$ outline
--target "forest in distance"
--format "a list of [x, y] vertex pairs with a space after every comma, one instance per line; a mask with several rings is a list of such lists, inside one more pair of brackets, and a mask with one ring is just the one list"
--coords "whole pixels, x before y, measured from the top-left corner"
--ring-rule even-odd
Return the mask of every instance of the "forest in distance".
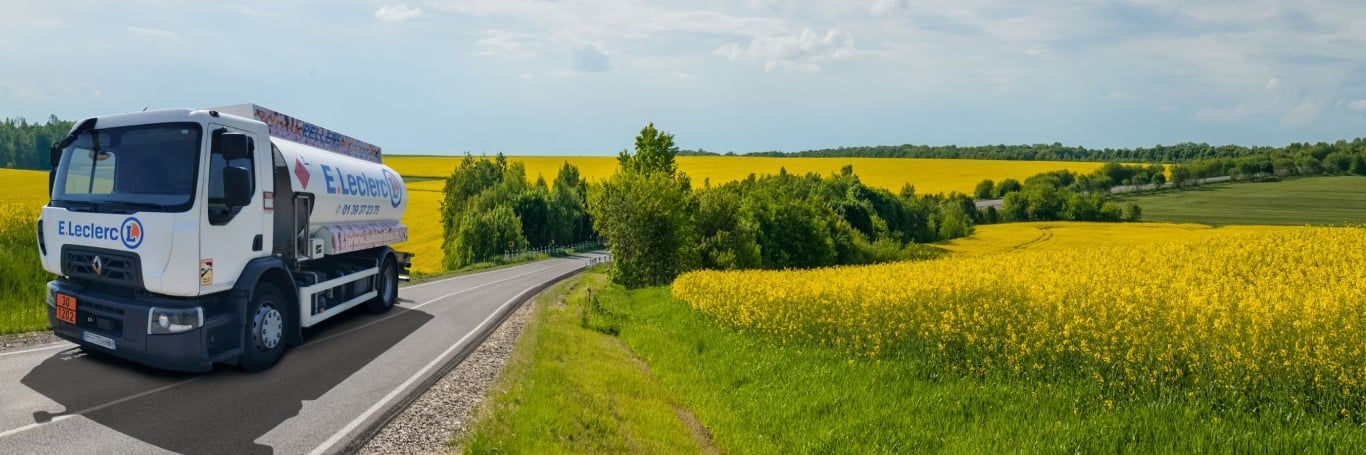
[[[856, 146], [788, 152], [766, 151], [737, 154], [733, 152], [723, 154], [699, 149], [691, 150], [679, 149], [678, 156], [735, 156], [833, 158], [841, 157], [882, 158], [950, 158], [1037, 161], [1071, 161], [1149, 163], [1183, 163], [1220, 160], [1264, 164], [1269, 168], [1276, 160], [1306, 168], [1305, 158], [1313, 158], [1323, 170], [1338, 170], [1366, 175], [1366, 137], [1331, 142], [1293, 143], [1282, 146], [1213, 145], [1202, 143], [1184, 143], [1128, 148], [1091, 148], [1058, 143], [1036, 144], [962, 146], [956, 145], [892, 145]], [[19, 169], [48, 170], [48, 148], [68, 132], [74, 122], [52, 115], [43, 123], [32, 122], [20, 117], [0, 120], [0, 167]]]

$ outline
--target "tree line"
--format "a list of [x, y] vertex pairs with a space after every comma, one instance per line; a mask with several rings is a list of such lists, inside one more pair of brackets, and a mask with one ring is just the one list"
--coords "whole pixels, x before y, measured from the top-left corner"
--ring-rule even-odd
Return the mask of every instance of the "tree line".
[[61, 120], [54, 115], [45, 123], [31, 123], [22, 118], [0, 120], [0, 167], [10, 168], [44, 170], [49, 169], [49, 150], [53, 144], [61, 140], [72, 128], [73, 122]]
[[1085, 174], [1064, 170], [1041, 173], [1027, 178], [1022, 183], [1014, 179], [1005, 179], [998, 183], [988, 179], [976, 185], [973, 196], [979, 199], [1003, 199], [999, 210], [989, 206], [983, 209], [981, 223], [1020, 221], [1066, 220], [1071, 221], [1139, 221], [1142, 215], [1141, 207], [1133, 203], [1119, 204], [1111, 197], [1110, 190], [1113, 186], [1154, 184], [1160, 187], [1168, 181], [1162, 164], [1132, 165], [1117, 163], [1107, 163], [1091, 173]]
[[[613, 279], [631, 287], [669, 283], [678, 274], [691, 269], [791, 268], [868, 263], [932, 257], [939, 251], [922, 244], [969, 235], [982, 217], [968, 194], [920, 195], [909, 184], [897, 193], [864, 185], [849, 165], [831, 176], [790, 174], [784, 171], [713, 186], [708, 180], [696, 186], [688, 175], [678, 171], [674, 158], [680, 154], [672, 136], [650, 125], [641, 130], [633, 150], [620, 153], [616, 174], [600, 184], [585, 184], [574, 167], [566, 163], [552, 185], [524, 184], [524, 168], [499, 156], [492, 159], [467, 156], [446, 181], [441, 213], [445, 233], [446, 265], [449, 269], [492, 258], [510, 249], [551, 238], [532, 234], [535, 230], [563, 233], [570, 240], [597, 235], [609, 242], [614, 254]], [[546, 194], [543, 217], [541, 203], [525, 203], [529, 195]]]
[[1173, 165], [1171, 171], [1171, 179], [1177, 186], [1184, 187], [1195, 183], [1197, 179], [1225, 176], [1229, 176], [1237, 180], [1245, 180], [1299, 176], [1334, 175], [1366, 175], [1366, 146], [1358, 148], [1342, 147], [1309, 147], [1263, 155], [1246, 156], [1237, 158], [1214, 158], [1194, 160]]
[[1092, 148], [1064, 145], [1060, 143], [1038, 144], [966, 146], [947, 145], [941, 146], [904, 144], [896, 145], [844, 147], [791, 152], [760, 152], [747, 154], [747, 156], [802, 157], [867, 157], [890, 158], [953, 158], [1018, 160], [1171, 163], [1218, 159], [1234, 159], [1250, 157], [1293, 158], [1311, 155], [1321, 160], [1327, 155], [1335, 153], [1360, 156], [1366, 153], [1366, 138], [1358, 138], [1348, 141], [1305, 143], [1292, 143], [1282, 147], [1226, 145], [1216, 146], [1204, 143], [1185, 143], [1129, 148]]

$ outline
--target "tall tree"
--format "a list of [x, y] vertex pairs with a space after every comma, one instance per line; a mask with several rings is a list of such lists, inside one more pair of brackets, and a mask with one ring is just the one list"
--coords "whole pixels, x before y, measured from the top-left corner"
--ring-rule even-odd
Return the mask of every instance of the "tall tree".
[[620, 153], [618, 157], [621, 168], [628, 171], [646, 173], [663, 173], [671, 176], [676, 172], [675, 158], [678, 152], [673, 135], [657, 130], [651, 122], [640, 131], [635, 140], [635, 153], [631, 154], [624, 150]]

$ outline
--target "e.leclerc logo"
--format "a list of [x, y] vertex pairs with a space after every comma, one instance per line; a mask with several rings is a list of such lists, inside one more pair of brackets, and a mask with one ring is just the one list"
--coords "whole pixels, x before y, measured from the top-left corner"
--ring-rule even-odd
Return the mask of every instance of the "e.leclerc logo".
[[326, 193], [353, 196], [387, 199], [392, 207], [396, 208], [401, 204], [403, 195], [401, 180], [387, 169], [382, 170], [382, 179], [377, 179], [367, 175], [363, 172], [357, 173], [346, 172], [339, 167], [324, 164], [320, 165], [323, 174]]
[[130, 216], [124, 220], [120, 228], [122, 241], [125, 246], [130, 249], [135, 249], [140, 246], [143, 240], [143, 228], [141, 222], [135, 217]]
[[392, 207], [396, 208], [401, 204], [403, 190], [401, 180], [386, 169], [382, 171], [382, 172], [390, 187], [390, 195], [389, 197]]
[[79, 224], [59, 219], [57, 226], [57, 235], [62, 236], [99, 240], [119, 240], [127, 249], [136, 249], [141, 245], [144, 239], [142, 223], [135, 217], [130, 216], [124, 220], [118, 228], [111, 226], [104, 226], [94, 223]]

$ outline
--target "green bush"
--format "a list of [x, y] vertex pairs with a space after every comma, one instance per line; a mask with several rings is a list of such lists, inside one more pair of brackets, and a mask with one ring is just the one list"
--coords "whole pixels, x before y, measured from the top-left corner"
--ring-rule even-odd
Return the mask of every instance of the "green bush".
[[566, 162], [552, 186], [548, 188], [541, 178], [534, 184], [526, 184], [525, 169], [523, 163], [510, 163], [501, 153], [493, 158], [475, 158], [467, 154], [446, 180], [440, 210], [443, 232], [444, 268], [451, 270], [496, 258], [508, 251], [572, 244], [593, 239], [585, 203], [586, 184], [579, 176], [578, 170]]
[[696, 250], [688, 247], [694, 245], [692, 219], [694, 208], [690, 191], [672, 175], [660, 172], [645, 173], [629, 171], [616, 174], [595, 191], [590, 192], [590, 210], [596, 231], [610, 243], [613, 255], [612, 276], [614, 281], [630, 288], [666, 284], [680, 273], [690, 269], [695, 262], [692, 255]]
[[521, 231], [522, 222], [508, 206], [498, 206], [489, 210], [466, 212], [458, 230], [453, 248], [448, 254], [460, 264], [471, 264], [496, 257], [510, 251], [517, 251], [527, 247], [528, 243]]
[[977, 184], [973, 194], [976, 199], [991, 199], [995, 194], [995, 184], [993, 180], [989, 179], [985, 179]]

